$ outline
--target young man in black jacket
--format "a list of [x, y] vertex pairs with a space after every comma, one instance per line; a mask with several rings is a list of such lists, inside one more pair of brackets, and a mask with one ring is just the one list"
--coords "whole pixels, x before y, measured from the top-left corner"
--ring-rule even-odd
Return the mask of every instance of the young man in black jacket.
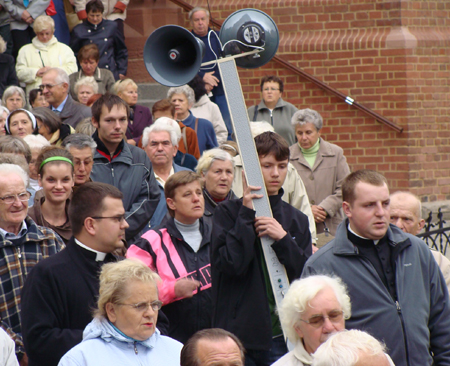
[[254, 138], [263, 176], [272, 211], [273, 217], [255, 217], [252, 201], [263, 196], [252, 192], [262, 187], [244, 186], [244, 195], [242, 199], [224, 202], [217, 207], [214, 214], [211, 254], [213, 305], [213, 326], [225, 329], [236, 335], [243, 343], [247, 351], [246, 358], [246, 365], [270, 365], [287, 352], [278, 316], [275, 311], [275, 300], [259, 238], [266, 235], [275, 240], [272, 247], [279, 260], [285, 267], [290, 281], [300, 277], [305, 262], [312, 253], [311, 237], [307, 217], [303, 213], [282, 201], [282, 186], [286, 177], [289, 159], [289, 146], [281, 136], [272, 132], [266, 132]]

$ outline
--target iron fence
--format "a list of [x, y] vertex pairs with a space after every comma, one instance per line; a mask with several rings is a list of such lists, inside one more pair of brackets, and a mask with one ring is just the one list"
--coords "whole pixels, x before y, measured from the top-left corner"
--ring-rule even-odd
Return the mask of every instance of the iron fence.
[[438, 222], [433, 223], [433, 214], [434, 213], [430, 212], [425, 224], [424, 228], [425, 232], [416, 235], [426, 242], [429, 247], [441, 252], [441, 253], [445, 255], [450, 241], [450, 226], [445, 227], [446, 222], [443, 218], [443, 214], [441, 208], [439, 208], [437, 215]]

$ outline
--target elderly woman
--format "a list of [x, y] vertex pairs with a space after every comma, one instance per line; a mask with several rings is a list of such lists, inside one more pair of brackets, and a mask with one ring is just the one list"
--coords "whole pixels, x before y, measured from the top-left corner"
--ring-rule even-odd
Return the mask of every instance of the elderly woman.
[[180, 355], [182, 344], [166, 336], [162, 336], [156, 326], [159, 311], [162, 305], [158, 298], [157, 282], [160, 278], [146, 266], [138, 261], [128, 259], [115, 263], [108, 263], [103, 265], [100, 277], [100, 284], [98, 304], [94, 319], [84, 330], [82, 342], [73, 348], [61, 359], [59, 366], [79, 365], [87, 366], [134, 365], [138, 364], [145, 366], [155, 365], [176, 366], [180, 364]]
[[60, 68], [70, 74], [77, 71], [76, 59], [72, 50], [66, 45], [58, 41], [54, 35], [55, 24], [52, 18], [46, 15], [40, 15], [34, 22], [34, 30], [36, 34], [31, 43], [26, 45], [20, 49], [17, 59], [16, 70], [19, 81], [26, 84], [26, 90], [27, 94], [33, 89], [38, 88], [42, 81], [43, 74], [51, 68], [54, 67]]
[[43, 136], [31, 134], [24, 137], [23, 139], [29, 147], [31, 151], [31, 160], [29, 164], [29, 172], [30, 170], [29, 179], [30, 177], [29, 183], [32, 188], [36, 191], [41, 189], [38, 182], [38, 169], [36, 169], [36, 163], [37, 159], [43, 148], [51, 145]]
[[212, 123], [205, 119], [195, 117], [189, 109], [194, 105], [195, 101], [194, 91], [187, 85], [177, 87], [173, 87], [168, 90], [167, 97], [175, 108], [176, 118], [177, 121], [181, 121], [184, 125], [193, 129], [197, 134], [200, 153], [203, 153], [204, 150], [208, 150], [218, 146], [216, 135]]
[[248, 110], [248, 116], [251, 121], [259, 121], [263, 120], [269, 122], [274, 128], [276, 133], [285, 138], [289, 145], [295, 143], [295, 135], [290, 122], [293, 115], [297, 110], [295, 106], [285, 101], [281, 98], [284, 88], [284, 84], [281, 78], [272, 75], [270, 76], [264, 76], [261, 80], [260, 86], [262, 95], [262, 100], [258, 105], [250, 107]]
[[152, 124], [152, 115], [149, 108], [147, 107], [136, 104], [138, 100], [138, 88], [136, 83], [131, 79], [127, 78], [127, 79], [122, 80], [115, 83], [113, 89], [114, 93], [127, 103], [130, 107], [130, 115], [126, 135], [129, 143], [136, 146], [141, 138], [144, 129]]
[[13, 85], [19, 86], [19, 82], [16, 75], [14, 58], [10, 55], [5, 53], [7, 45], [4, 39], [0, 35], [0, 96], [2, 96], [4, 91], [8, 86]]
[[98, 93], [98, 85], [94, 77], [82, 77], [75, 83], [74, 88], [78, 101], [86, 106], [92, 96]]
[[25, 108], [26, 104], [26, 98], [23, 89], [17, 86], [8, 86], [4, 92], [2, 98], [2, 104], [11, 112], [19, 108]]
[[331, 240], [328, 234], [335, 235], [338, 224], [343, 220], [341, 183], [350, 172], [343, 150], [339, 146], [324, 141], [320, 136], [320, 131], [323, 125], [323, 120], [319, 112], [309, 109], [304, 109], [296, 112], [292, 118], [292, 122], [298, 142], [290, 147], [290, 161], [297, 170], [305, 185], [310, 202], [315, 221], [319, 239], [318, 244], [319, 246]]
[[22, 138], [34, 132], [37, 126], [35, 116], [30, 112], [24, 109], [20, 108], [21, 109], [16, 109], [8, 115], [5, 126], [7, 135], [10, 135], [20, 137]]
[[198, 162], [196, 169], [197, 173], [201, 175], [204, 180], [203, 194], [205, 201], [205, 210], [206, 210], [213, 214], [216, 207], [219, 203], [228, 200], [238, 198], [231, 189], [234, 177], [234, 168], [235, 164], [233, 159], [229, 153], [219, 148], [215, 148], [204, 152]]
[[33, 113], [36, 119], [38, 133], [47, 139], [52, 145], [61, 146], [62, 141], [68, 136], [76, 131], [69, 125], [65, 123], [62, 123], [60, 117], [48, 108], [42, 107], [37, 108], [33, 109]]
[[73, 99], [77, 101], [77, 95], [74, 88], [75, 83], [82, 77], [94, 77], [94, 78], [98, 85], [98, 93], [103, 94], [109, 91], [111, 91], [115, 82], [114, 76], [110, 70], [97, 67], [100, 59], [100, 54], [97, 45], [93, 44], [89, 44], [82, 47], [77, 54], [77, 58], [81, 68], [79, 71], [69, 75], [70, 85], [70, 93]]
[[39, 89], [31, 89], [29, 93], [29, 102], [32, 108], [43, 107], [48, 107], [49, 105], [44, 96], [42, 91]]
[[7, 118], [9, 114], [9, 110], [6, 107], [0, 106], [0, 136], [6, 135], [6, 131], [5, 127]]
[[328, 337], [334, 333], [341, 331], [345, 328], [345, 320], [351, 317], [351, 306], [350, 299], [345, 286], [339, 278], [322, 275], [316, 275], [294, 281], [291, 285], [284, 298], [279, 309], [279, 316], [283, 331], [295, 348], [271, 366], [300, 366], [311, 365], [313, 360], [312, 355], [322, 343], [326, 341]]
[[72, 231], [68, 215], [68, 209], [70, 202], [70, 198], [74, 184], [74, 167], [72, 155], [64, 149], [56, 146], [44, 147], [36, 160], [35, 168], [38, 172], [38, 180], [39, 186], [43, 188], [36, 193], [33, 207], [28, 210], [28, 214], [38, 225], [50, 228], [59, 234], [66, 245], [72, 235]]
[[147, 232], [133, 245], [127, 250], [127, 257], [138, 258], [160, 275], [162, 282], [158, 287], [160, 297], [164, 304], [164, 312], [170, 321], [169, 335], [184, 344], [196, 331], [211, 327], [212, 311], [210, 264], [210, 248], [211, 226], [210, 218], [204, 216], [204, 201], [201, 184], [202, 180], [199, 175], [191, 171], [180, 171], [170, 176], [166, 182], [164, 188], [167, 206], [170, 216], [162, 222], [160, 226]]

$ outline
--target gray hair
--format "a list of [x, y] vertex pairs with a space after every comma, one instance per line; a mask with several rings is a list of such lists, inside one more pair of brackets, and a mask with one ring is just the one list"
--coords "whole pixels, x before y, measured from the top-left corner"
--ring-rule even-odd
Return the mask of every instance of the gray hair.
[[251, 132], [253, 137], [254, 138], [262, 133], [270, 131], [271, 132], [275, 132], [274, 128], [269, 122], [265, 121], [256, 121], [250, 123]]
[[0, 156], [0, 164], [10, 164], [17, 165], [23, 169], [26, 173], [28, 177], [30, 175], [29, 166], [24, 156], [15, 154], [13, 153], [1, 153]]
[[92, 118], [90, 117], [86, 117], [79, 122], [75, 128], [75, 132], [77, 133], [86, 135], [91, 136], [95, 133], [96, 129], [93, 125], [92, 122]]
[[2, 104], [6, 106], [6, 102], [8, 98], [9, 98], [15, 94], [19, 94], [19, 95], [22, 99], [23, 103], [22, 108], [25, 106], [26, 102], [26, 98], [23, 89], [17, 86], [10, 86], [5, 89], [5, 90], [2, 97]]
[[167, 97], [170, 101], [173, 95], [174, 94], [184, 94], [188, 101], [189, 107], [190, 109], [195, 102], [195, 95], [194, 90], [188, 85], [187, 84], [180, 86], [176, 87], [172, 87], [168, 90]]
[[182, 136], [181, 129], [178, 123], [178, 122], [171, 118], [165, 117], [160, 117], [153, 123], [156, 124], [167, 124], [173, 127], [174, 130], [176, 134], [177, 143], [175, 145], [179, 146], [178, 145], [179, 141], [180, 141]]
[[6, 113], [8, 116], [10, 112], [5, 106], [0, 106], [0, 115], [4, 113]]
[[55, 24], [53, 19], [50, 16], [46, 15], [39, 15], [35, 20], [33, 24], [33, 29], [35, 33], [37, 33], [49, 28], [54, 32], [55, 28]]
[[90, 76], [86, 77], [82, 77], [75, 83], [74, 88], [75, 94], [78, 94], [79, 87], [82, 86], [88, 86], [92, 88], [93, 90], [93, 94], [97, 94], [98, 92], [98, 84], [94, 77]]
[[351, 317], [351, 307], [350, 298], [348, 295], [346, 287], [342, 280], [338, 277], [331, 277], [324, 275], [315, 275], [294, 281], [289, 288], [278, 310], [281, 324], [285, 333], [291, 342], [294, 343], [301, 341], [295, 329], [300, 321], [300, 317], [305, 311], [309, 305], [309, 302], [315, 298], [319, 292], [327, 288], [332, 289], [344, 313], [344, 318], [347, 319]]
[[194, 14], [199, 11], [204, 11], [209, 19], [210, 17], [210, 12], [206, 9], [202, 7], [198, 6], [196, 7], [195, 7], [189, 12], [188, 17], [190, 21], [191, 21]]
[[4, 53], [6, 51], [7, 45], [3, 37], [0, 36], [0, 53]]
[[70, 148], [74, 148], [78, 150], [81, 150], [86, 148], [90, 148], [92, 151], [92, 155], [94, 155], [96, 150], [97, 145], [93, 138], [87, 135], [79, 133], [75, 133], [70, 135], [66, 137], [62, 143], [62, 147], [63, 147], [68, 151], [70, 152]]
[[295, 129], [297, 125], [301, 126], [308, 123], [312, 123], [315, 127], [317, 131], [321, 131], [320, 130], [323, 126], [323, 120], [322, 116], [316, 111], [308, 108], [307, 109], [297, 110], [299, 111], [295, 112], [291, 119], [291, 123], [294, 128]]
[[31, 151], [28, 145], [22, 138], [15, 136], [7, 135], [3, 135], [5, 136], [0, 136], [0, 153], [10, 153], [19, 154], [24, 156], [28, 164], [31, 162], [32, 156]]
[[[159, 121], [163, 118], [160, 118], [155, 123], [150, 126], [145, 128], [142, 134], [142, 146], [145, 147], [148, 145], [149, 141], [149, 134], [153, 132], [159, 132], [164, 131], [169, 133], [170, 139], [173, 146], [178, 146], [178, 137], [175, 129], [173, 125], [171, 124], [166, 123], [163, 121]], [[164, 117], [165, 118], [169, 119], [170, 118]]]
[[314, 358], [312, 366], [354, 366], [358, 361], [362, 355], [373, 356], [379, 356], [384, 355], [386, 347], [372, 336], [365, 332], [355, 329], [353, 330], [345, 330], [332, 335], [326, 342], [321, 345], [314, 354]]
[[26, 136], [23, 139], [28, 145], [31, 150], [41, 150], [43, 147], [51, 145], [49, 141], [44, 137], [41, 135], [35, 135], [31, 134]]
[[67, 73], [63, 69], [57, 68], [51, 68], [46, 72], [45, 71], [44, 75], [50, 72], [56, 72], [56, 76], [54, 80], [55, 84], [66, 83], [69, 85], [70, 85], [69, 77]]
[[20, 176], [24, 183], [24, 188], [28, 187], [29, 179], [28, 175], [23, 168], [22, 169], [19, 165], [11, 164], [5, 163], [7, 164], [0, 164], [0, 176], [4, 177], [5, 176], [9, 174], [16, 174]]
[[234, 172], [235, 162], [229, 153], [222, 149], [218, 148], [214, 148], [209, 150], [204, 151], [202, 155], [199, 159], [196, 167], [196, 171], [199, 175], [200, 173], [206, 174], [209, 170], [214, 161], [218, 160], [223, 161], [231, 161]]

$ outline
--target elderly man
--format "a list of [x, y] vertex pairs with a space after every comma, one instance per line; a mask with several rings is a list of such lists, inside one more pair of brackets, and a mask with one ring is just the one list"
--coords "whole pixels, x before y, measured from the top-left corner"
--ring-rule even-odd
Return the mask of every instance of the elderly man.
[[[399, 227], [403, 232], [415, 235], [419, 234], [425, 224], [425, 220], [421, 218], [422, 209], [420, 199], [415, 195], [409, 192], [398, 191], [390, 195], [390, 217], [391, 223]], [[431, 249], [432, 254], [442, 272], [449, 290], [450, 292], [450, 262], [443, 254], [438, 251]]]
[[[200, 7], [194, 7], [189, 13], [189, 17], [192, 28], [192, 33], [198, 38], [202, 40], [205, 45], [205, 54], [201, 62], [206, 62], [215, 60], [221, 57], [222, 53], [220, 40], [216, 32], [211, 30], [209, 27], [210, 14], [207, 9]], [[228, 139], [231, 140], [231, 136], [233, 132], [230, 114], [224, 90], [222, 84], [219, 69], [216, 63], [211, 70], [211, 65], [203, 70], [201, 68], [198, 74], [203, 78], [207, 91], [212, 93], [211, 101], [218, 105], [228, 131]], [[211, 32], [209, 39], [207, 35]]]
[[143, 230], [146, 231], [159, 225], [167, 213], [167, 207], [164, 192], [164, 187], [165, 183], [170, 176], [179, 171], [190, 170], [174, 163], [174, 158], [177, 153], [178, 142], [177, 135], [174, 126], [169, 123], [175, 123], [177, 122], [166, 117], [161, 117], [152, 125], [144, 129], [143, 133], [142, 144], [144, 149], [152, 164], [154, 174], [160, 190], [161, 198], [148, 226]]
[[91, 181], [90, 176], [94, 161], [94, 156], [97, 145], [91, 137], [83, 134], [72, 134], [65, 138], [62, 145], [66, 150], [70, 152], [74, 159], [74, 180], [75, 184], [74, 188], [77, 188], [83, 184]]
[[75, 192], [68, 212], [73, 234], [65, 250], [38, 264], [28, 277], [23, 289], [22, 306], [23, 336], [30, 365], [57, 365], [61, 357], [70, 349], [81, 341], [84, 328], [92, 319], [91, 309], [95, 307], [98, 290], [98, 278], [101, 264], [117, 260], [111, 253], [124, 247], [125, 229], [129, 226], [124, 218], [125, 212], [122, 202], [122, 193], [115, 187], [102, 183], [86, 183]]
[[397, 226], [389, 225], [390, 213], [389, 209], [390, 197], [386, 178], [377, 172], [369, 170], [360, 170], [352, 173], [344, 179], [342, 188], [343, 196], [343, 209], [348, 219], [339, 225], [334, 239], [308, 260], [303, 271], [303, 276], [319, 273], [332, 273], [340, 277], [347, 284], [352, 304], [352, 316], [346, 323], [346, 328], [353, 329], [367, 330], [377, 339], [386, 343], [389, 354], [397, 366], [450, 365], [450, 305], [448, 299], [448, 292], [443, 276], [425, 243], [419, 239], [404, 233]]
[[18, 359], [26, 361], [21, 334], [21, 317], [20, 310], [22, 287], [32, 268], [41, 260], [55, 254], [63, 248], [64, 244], [60, 237], [51, 230], [37, 225], [27, 216], [28, 202], [30, 195], [26, 190], [29, 178], [23, 169], [16, 165], [8, 164], [0, 164], [0, 312], [1, 326], [7, 330], [16, 343], [16, 352]]
[[73, 100], [69, 93], [69, 77], [64, 70], [57, 68], [50, 68], [43, 76], [40, 88], [46, 100], [49, 104], [52, 111], [59, 115], [62, 121], [74, 127], [83, 119], [91, 116], [91, 109], [88, 107], [80, 103]]
[[313, 366], [329, 366], [331, 361], [333, 366], [395, 366], [389, 356], [385, 354], [386, 346], [367, 333], [359, 330], [341, 331], [332, 336], [322, 345], [318, 349], [314, 356]]
[[244, 366], [245, 361], [244, 348], [239, 339], [233, 334], [222, 329], [216, 328], [211, 328], [202, 330], [194, 334], [185, 344], [181, 352], [181, 366], [207, 366], [211, 365], [232, 366]]
[[150, 220], [159, 202], [160, 196], [159, 190], [150, 161], [143, 150], [134, 146], [127, 144], [124, 139], [128, 123], [129, 107], [120, 97], [110, 94], [104, 94], [92, 105], [92, 123], [97, 130], [93, 136], [97, 149], [94, 156], [94, 164], [91, 174], [92, 180], [110, 184], [118, 188], [124, 195], [123, 200], [126, 213], [126, 217], [129, 227], [126, 232], [127, 241], [133, 240]]
[[318, 275], [294, 281], [291, 285], [282, 302], [279, 312], [280, 320], [285, 333], [291, 342], [295, 345], [294, 349], [278, 360], [273, 366], [298, 366], [311, 365], [313, 359], [312, 355], [322, 343], [326, 341], [331, 335], [345, 329], [345, 320], [351, 316], [351, 307], [350, 300], [345, 286], [339, 278]]
[[169, 89], [167, 94], [168, 98], [175, 107], [177, 121], [182, 122], [184, 125], [193, 129], [197, 135], [198, 139], [198, 145], [201, 155], [205, 149], [207, 150], [218, 146], [216, 135], [212, 123], [205, 119], [195, 117], [190, 110], [195, 101], [194, 92], [188, 85], [182, 85], [184, 86], [174, 87]]

